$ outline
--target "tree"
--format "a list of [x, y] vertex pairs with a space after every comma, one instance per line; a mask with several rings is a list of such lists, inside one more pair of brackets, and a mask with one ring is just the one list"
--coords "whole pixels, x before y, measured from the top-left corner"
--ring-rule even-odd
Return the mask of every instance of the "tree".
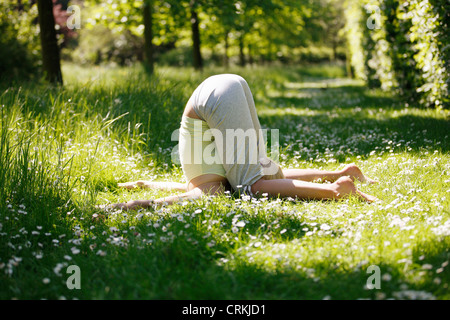
[[164, 1], [148, 0], [138, 0], [116, 1], [86, 0], [84, 3], [86, 7], [90, 7], [92, 18], [88, 19], [87, 25], [90, 28], [97, 24], [105, 26], [113, 33], [118, 34], [126, 32], [134, 37], [143, 37], [143, 46], [139, 49], [143, 49], [143, 57], [145, 67], [150, 74], [154, 69], [154, 25], [155, 1], [159, 4]]
[[55, 20], [53, 14], [53, 4], [52, 0], [37, 0], [39, 24], [43, 65], [43, 69], [46, 79], [52, 83], [63, 84], [60, 61], [60, 54], [57, 42], [55, 26]]
[[344, 43], [344, 39], [342, 35], [341, 36], [341, 31], [345, 25], [345, 20], [340, 18], [344, 15], [344, 10], [343, 1], [339, 0], [324, 0], [316, 2], [319, 6], [314, 12], [313, 20], [315, 20], [317, 24], [317, 29], [321, 31], [321, 37], [323, 42], [331, 45], [333, 54], [333, 60], [337, 60], [337, 51], [338, 47]]
[[279, 6], [272, 0], [249, 0], [245, 1], [227, 0], [205, 0], [204, 9], [210, 18], [208, 22], [208, 26], [205, 30], [208, 34], [207, 39], [217, 41], [217, 30], [220, 30], [220, 34], [223, 34], [224, 44], [224, 65], [228, 66], [229, 59], [228, 54], [228, 50], [234, 42], [238, 49], [239, 65], [244, 66], [246, 63], [244, 48], [252, 46], [248, 42], [251, 38], [253, 43], [261, 44], [261, 40], [258, 36], [259, 32], [262, 25], [267, 26], [267, 21], [272, 16], [276, 17]]
[[145, 64], [146, 68], [149, 73], [153, 73], [154, 68], [153, 45], [153, 21], [152, 17], [153, 5], [153, 0], [146, 0], [143, 6], [143, 11], [144, 33], [144, 56]]
[[193, 51], [193, 65], [196, 70], [201, 70], [203, 67], [203, 59], [201, 53], [201, 47], [199, 27], [199, 20], [197, 10], [198, 5], [198, 1], [194, 0], [190, 0], [190, 9], [191, 19], [190, 19], [192, 35]]

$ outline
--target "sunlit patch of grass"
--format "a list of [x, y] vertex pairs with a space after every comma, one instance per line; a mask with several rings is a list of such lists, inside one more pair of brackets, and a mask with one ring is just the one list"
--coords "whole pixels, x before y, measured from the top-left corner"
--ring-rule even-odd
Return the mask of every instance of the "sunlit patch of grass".
[[[0, 97], [2, 111], [1, 128], [0, 180], [2, 184], [0, 211], [0, 298], [167, 299], [356, 299], [360, 298], [383, 299], [449, 299], [450, 170], [448, 113], [410, 107], [386, 93], [365, 88], [358, 82], [347, 78], [340, 66], [236, 68], [232, 70], [208, 69], [201, 73], [188, 69], [161, 68], [151, 78], [139, 67], [82, 69], [67, 64], [64, 68], [66, 88], [49, 88], [36, 84], [26, 84], [21, 88], [3, 88]], [[116, 183], [140, 179], [183, 182], [180, 166], [171, 162], [173, 146], [172, 133], [178, 127], [184, 105], [192, 91], [206, 76], [221, 72], [239, 73], [248, 81], [255, 98], [262, 127], [279, 129], [281, 149], [280, 163], [287, 168], [339, 169], [353, 161], [369, 176], [380, 181], [375, 185], [357, 185], [360, 189], [382, 200], [373, 204], [362, 203], [353, 197], [340, 201], [310, 201], [224, 196], [203, 198], [158, 209], [104, 212], [96, 209], [94, 205], [160, 197], [171, 193], [154, 190], [127, 190], [118, 188]], [[75, 264], [81, 269], [81, 290], [68, 290], [66, 268]], [[380, 267], [381, 289], [367, 289], [370, 265]]]

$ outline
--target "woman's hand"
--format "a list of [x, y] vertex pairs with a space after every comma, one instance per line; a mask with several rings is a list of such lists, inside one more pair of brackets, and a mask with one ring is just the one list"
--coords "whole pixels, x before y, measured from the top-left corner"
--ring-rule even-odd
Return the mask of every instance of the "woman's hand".
[[153, 200], [133, 200], [125, 203], [120, 203], [105, 205], [95, 206], [98, 208], [105, 210], [117, 209], [128, 210], [134, 210], [140, 208], [146, 208], [155, 204]]
[[150, 186], [150, 185], [147, 181], [139, 180], [137, 181], [128, 182], [122, 183], [118, 183], [118, 186], [122, 188], [130, 189], [134, 189], [139, 187], [141, 188], [145, 188]]

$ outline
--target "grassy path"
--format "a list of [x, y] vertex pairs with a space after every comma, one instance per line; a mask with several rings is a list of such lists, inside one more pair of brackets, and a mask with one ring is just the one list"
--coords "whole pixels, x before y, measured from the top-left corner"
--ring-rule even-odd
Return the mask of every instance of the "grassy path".
[[[181, 113], [191, 92], [206, 76], [223, 71], [217, 69], [198, 74], [186, 69], [160, 69], [157, 77], [149, 79], [140, 69], [80, 69], [65, 65], [66, 88], [53, 89], [34, 84], [1, 88], [0, 163], [0, 265], [0, 299], [73, 299], [391, 299], [449, 299], [450, 260], [450, 125], [448, 112], [419, 109], [380, 91], [366, 89], [360, 82], [345, 78], [342, 69], [337, 66], [239, 69], [233, 70], [246, 78], [253, 92], [263, 127], [278, 129], [281, 149], [280, 160], [282, 167], [336, 169], [354, 161], [369, 176], [380, 181], [377, 185], [360, 185], [361, 189], [382, 199], [378, 204], [364, 204], [353, 198], [335, 202], [235, 198], [227, 196], [183, 203], [156, 211], [135, 211], [104, 214], [95, 210], [94, 204], [160, 197], [164, 192], [151, 190], [130, 191], [117, 188], [117, 183], [138, 179], [182, 181], [182, 174], [173, 152]], [[78, 266], [81, 289], [68, 289], [67, 282], [75, 283], [68, 266]]]

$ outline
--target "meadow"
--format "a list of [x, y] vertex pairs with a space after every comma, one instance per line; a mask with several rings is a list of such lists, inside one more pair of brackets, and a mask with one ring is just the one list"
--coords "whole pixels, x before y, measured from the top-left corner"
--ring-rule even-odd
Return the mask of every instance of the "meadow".
[[[344, 68], [336, 65], [236, 68], [226, 71], [243, 75], [253, 92], [262, 127], [279, 129], [280, 161], [283, 168], [339, 169], [350, 163], [356, 163], [364, 173], [379, 181], [374, 185], [357, 184], [361, 190], [378, 197], [380, 201], [369, 204], [352, 197], [337, 201], [237, 197], [231, 194], [184, 202], [158, 209], [107, 212], [97, 209], [96, 205], [160, 197], [169, 193], [158, 190], [127, 190], [118, 188], [117, 183], [140, 179], [183, 182], [183, 175], [176, 159], [176, 131], [187, 99], [198, 84], [209, 75], [226, 72], [218, 67], [196, 72], [188, 68], [159, 68], [149, 77], [141, 67], [119, 68], [94, 67], [85, 68], [64, 64], [64, 88], [50, 87], [40, 83], [0, 84], [0, 282], [0, 299], [402, 299], [450, 299], [450, 237], [450, 124], [448, 111], [422, 108], [403, 102], [393, 94], [365, 87], [363, 83], [346, 77]], [[74, 265], [80, 269], [80, 289], [68, 289], [69, 267]]]

